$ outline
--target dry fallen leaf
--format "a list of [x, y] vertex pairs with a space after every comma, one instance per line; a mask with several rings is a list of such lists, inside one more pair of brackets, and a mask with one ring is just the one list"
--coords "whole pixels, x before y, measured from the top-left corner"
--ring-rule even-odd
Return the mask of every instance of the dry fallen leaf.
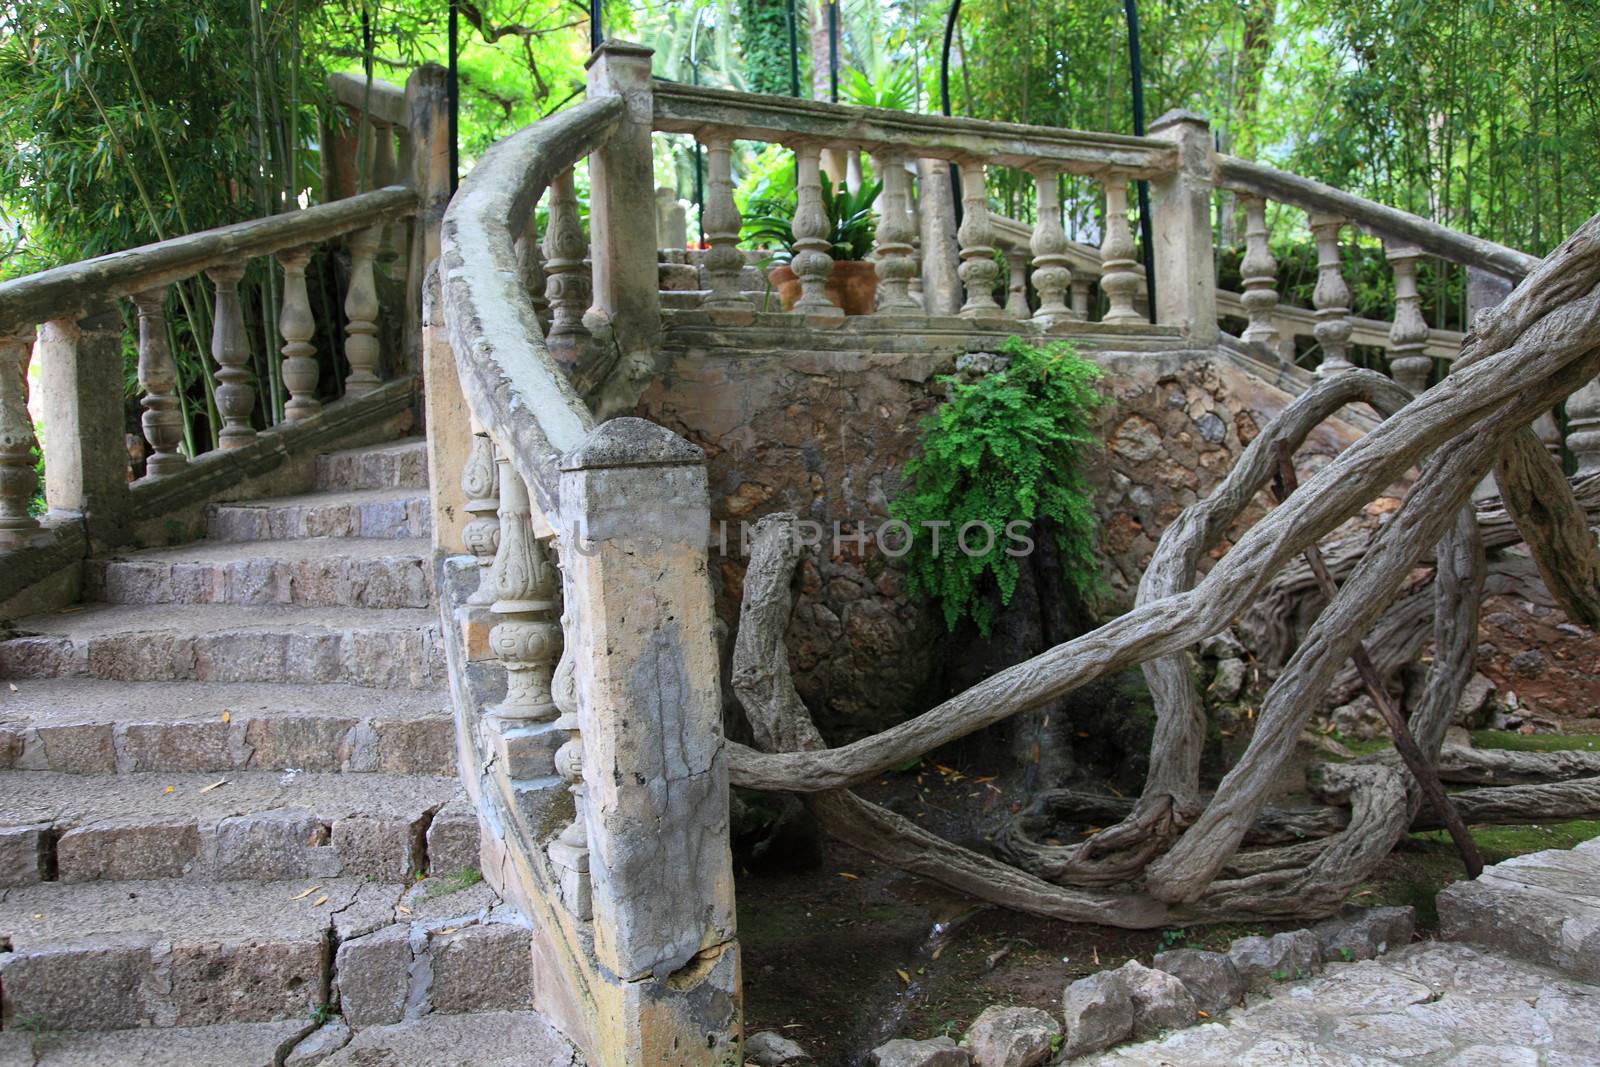
[[903, 983], [909, 985], [911, 981], [911, 978], [907, 971], [903, 969], [897, 969], [896, 973], [901, 979]]
[[8, 687], [11, 692], [19, 692], [18, 688], [14, 683], [8, 682]]
[[411, 914], [411, 910], [403, 905], [396, 905], [396, 911], [402, 914], [408, 915]]
[[324, 904], [329, 900], [329, 896], [326, 894], [322, 894], [317, 900], [313, 902], [312, 907], [319, 907]]
[[231, 720], [231, 712], [225, 709], [221, 715], [221, 721], [228, 724]]
[[839, 877], [849, 880], [859, 880], [859, 876], [854, 873], [843, 871], [838, 872]]
[[293, 901], [297, 901], [306, 897], [320, 889], [320, 884], [306, 889], [300, 893], [290, 898]]
[[224, 778], [200, 789], [197, 793], [202, 794], [208, 793], [226, 784], [228, 780]]
[[1201, 1018], [1210, 1018], [1210, 1014], [1202, 1010], [1197, 1009], [1197, 1016]]
[[931, 955], [931, 959], [937, 961], [943, 953], [945, 945], [941, 944], [936, 947]]
[[164, 793], [171, 794], [175, 792], [175, 786], [170, 785], [165, 788]]

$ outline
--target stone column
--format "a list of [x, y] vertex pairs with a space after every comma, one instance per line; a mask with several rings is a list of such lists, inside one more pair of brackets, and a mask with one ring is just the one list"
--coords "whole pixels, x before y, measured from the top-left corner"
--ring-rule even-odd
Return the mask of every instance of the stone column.
[[1074, 276], [1071, 283], [1071, 309], [1074, 317], [1084, 321], [1088, 320], [1091, 312], [1090, 305], [1092, 278]]
[[590, 100], [619, 95], [626, 104], [625, 116], [601, 148], [590, 156], [590, 225], [592, 252], [593, 292], [587, 320], [593, 333], [609, 330], [624, 361], [641, 354], [646, 366], [653, 361], [653, 350], [661, 332], [657, 233], [644, 208], [654, 199], [652, 128], [654, 118], [650, 48], [617, 40], [603, 42], [587, 60], [587, 95]]
[[1078, 318], [1066, 303], [1067, 292], [1073, 281], [1066, 235], [1061, 223], [1058, 177], [1056, 171], [1044, 170], [1034, 174], [1037, 197], [1037, 219], [1030, 244], [1033, 255], [1033, 284], [1039, 295], [1039, 308], [1032, 313], [1032, 318], [1048, 330], [1051, 326]]
[[9, 548], [20, 544], [40, 528], [38, 520], [29, 513], [29, 507], [38, 485], [32, 452], [38, 445], [27, 403], [27, 389], [24, 368], [36, 336], [32, 329], [9, 336], [0, 336], [0, 547]]
[[1339, 234], [1346, 220], [1336, 216], [1313, 213], [1308, 221], [1318, 249], [1318, 278], [1313, 292], [1316, 320], [1314, 333], [1323, 351], [1323, 359], [1316, 372], [1322, 377], [1352, 369], [1353, 365], [1348, 358], [1348, 342], [1353, 326], [1350, 317], [1351, 292], [1342, 276], [1339, 242]]
[[998, 266], [994, 261], [994, 234], [987, 206], [985, 168], [982, 160], [965, 160], [960, 165], [963, 217], [957, 233], [961, 263], [958, 272], [964, 288], [965, 298], [959, 313], [963, 318], [996, 319], [1003, 316], [1003, 310], [995, 301], [992, 290], [998, 273]]
[[1108, 324], [1141, 324], [1148, 320], [1134, 308], [1134, 298], [1140, 286], [1141, 272], [1137, 261], [1127, 215], [1127, 176], [1111, 171], [1103, 177], [1106, 207], [1104, 235], [1102, 245], [1102, 273], [1100, 284], [1109, 306], [1101, 321]]
[[1173, 142], [1177, 149], [1177, 168], [1151, 181], [1152, 236], [1157, 322], [1181, 326], [1192, 343], [1201, 346], [1215, 345], [1221, 335], [1217, 317], [1211, 219], [1212, 175], [1212, 140], [1207, 119], [1181, 109], [1168, 112], [1156, 120], [1148, 130], [1151, 138]]
[[1007, 285], [1007, 299], [1004, 310], [1007, 316], [1020, 321], [1029, 319], [1031, 315], [1027, 294], [1027, 266], [1029, 259], [1028, 250], [1022, 247], [1009, 247], [1004, 250], [1008, 268]]
[[46, 501], [52, 516], [85, 516], [91, 536], [117, 542], [123, 533], [128, 499], [128, 453], [124, 430], [124, 407], [122, 390], [124, 322], [119, 311], [108, 304], [95, 307], [76, 321], [61, 318], [45, 324], [36, 356], [40, 362], [39, 386], [42, 396], [42, 419], [47, 444]]
[[568, 169], [557, 176], [550, 185], [546, 229], [543, 248], [543, 264], [547, 279], [546, 295], [551, 307], [552, 320], [547, 340], [552, 353], [564, 364], [571, 366], [579, 362], [580, 351], [590, 337], [582, 321], [588, 298], [583, 273], [586, 245], [580, 220], [572, 170]]
[[254, 441], [257, 434], [251, 422], [255, 401], [255, 393], [249, 368], [250, 350], [246, 336], [237, 289], [244, 272], [244, 263], [235, 262], [209, 268], [206, 273], [215, 285], [215, 305], [211, 351], [217, 365], [215, 399], [223, 423], [219, 433], [219, 447], [223, 449], [239, 448]]
[[741, 285], [744, 256], [738, 245], [743, 221], [734, 200], [731, 170], [731, 136], [720, 130], [712, 129], [702, 133], [699, 139], [705, 147], [707, 164], [703, 224], [708, 248], [704, 255], [704, 270], [708, 292], [702, 303], [706, 309], [746, 312], [753, 311], [753, 303], [742, 294]]
[[710, 512], [702, 451], [659, 425], [631, 417], [602, 423], [563, 458], [560, 491], [566, 609], [577, 624], [570, 636], [582, 738], [596, 955], [601, 968], [621, 981], [623, 1003], [617, 1063], [737, 1063], [740, 998], [719, 674], [706, 546]]
[[[547, 854], [559, 874], [562, 902], [577, 920], [586, 922], [593, 919], [593, 901], [588, 834], [588, 803], [583, 771], [584, 752], [576, 684], [576, 669], [570, 642], [566, 642], [553, 678], [552, 698], [561, 714], [551, 726], [567, 738], [555, 754], [556, 771], [566, 783], [574, 805], [574, 817], [547, 847]], [[572, 633], [574, 624], [570, 615], [564, 612], [560, 619], [563, 635]]]
[[1565, 405], [1568, 422], [1567, 446], [1577, 461], [1577, 475], [1584, 475], [1600, 472], [1600, 381], [1591, 380], [1569, 397]]
[[451, 194], [451, 177], [449, 169], [448, 74], [444, 68], [431, 62], [416, 69], [406, 82], [406, 102], [411, 146], [411, 184], [418, 196], [418, 212], [412, 222], [412, 236], [407, 275], [407, 336], [405, 354], [406, 370], [413, 371], [422, 363], [422, 303], [426, 279], [439, 255], [442, 218]]
[[1263, 198], [1240, 194], [1238, 198], [1246, 213], [1246, 254], [1241, 264], [1244, 291], [1241, 300], [1247, 311], [1249, 323], [1242, 337], [1243, 341], [1266, 345], [1276, 351], [1280, 339], [1273, 317], [1279, 298], [1276, 288], [1277, 263], [1270, 251], [1265, 215], [1266, 202]]
[[164, 477], [183, 470], [188, 459], [180, 449], [184, 440], [183, 414], [176, 393], [177, 378], [175, 364], [170, 350], [165, 325], [166, 285], [134, 294], [133, 300], [138, 312], [139, 332], [138, 380], [143, 394], [141, 399], [143, 432], [152, 450], [145, 464], [146, 477]]
[[797, 160], [797, 205], [792, 224], [794, 251], [791, 268], [800, 281], [801, 293], [792, 310], [809, 316], [828, 317], [843, 317], [843, 309], [830, 302], [825, 293], [826, 282], [833, 269], [829, 222], [821, 197], [820, 174], [820, 146], [809, 141], [795, 145]]
[[[317, 397], [320, 374], [315, 347], [312, 343], [316, 327], [308, 296], [305, 273], [311, 254], [309, 246], [283, 250], [275, 255], [284, 275], [283, 299], [278, 326], [284, 343], [282, 347], [281, 378], [290, 396], [284, 407], [285, 422], [297, 422], [318, 413], [322, 406]], [[352, 291], [356, 283], [352, 276]]]
[[380, 235], [376, 228], [352, 232], [348, 241], [351, 263], [351, 275], [344, 308], [347, 318], [345, 353], [351, 369], [344, 382], [346, 395], [361, 396], [376, 389], [382, 384], [377, 372], [380, 356], [378, 317], [380, 313], [374, 274], [374, 260], [379, 249]]
[[922, 253], [921, 272], [925, 311], [931, 315], [956, 315], [960, 309], [962, 297], [958, 266], [959, 259], [955, 220], [954, 197], [949, 170], [950, 165], [946, 160], [924, 158], [917, 161], [921, 191], [919, 202]]
[[547, 295], [548, 279], [544, 267], [541, 238], [538, 232], [536, 212], [530, 212], [522, 236], [518, 238], [515, 245], [520, 279], [535, 313], [541, 332], [548, 338], [551, 322], [551, 309]]
[[874, 165], [883, 183], [878, 205], [880, 218], [875, 237], [877, 260], [875, 269], [879, 279], [877, 311], [886, 315], [920, 314], [923, 310], [909, 294], [909, 285], [916, 272], [912, 241], [914, 231], [909, 210], [909, 177], [902, 157], [896, 153], [886, 152], [874, 157]]
[[1389, 333], [1389, 363], [1391, 376], [1415, 395], [1426, 390], [1434, 361], [1424, 353], [1430, 331], [1421, 313], [1417, 276], [1417, 264], [1422, 254], [1420, 248], [1407, 244], [1392, 244], [1386, 250], [1386, 257], [1392, 266], [1396, 290], [1396, 307], [1394, 320]]
[[428, 271], [423, 308], [423, 346], [422, 357], [429, 481], [428, 487], [432, 546], [435, 551], [453, 555], [463, 550], [467, 498], [461, 484], [461, 472], [468, 461], [472, 448], [471, 415], [460, 385], [456, 361], [443, 323], [437, 265]]
[[476, 559], [479, 570], [477, 589], [466, 600], [467, 605], [487, 607], [494, 602], [496, 595], [492, 573], [492, 567], [499, 545], [499, 502], [497, 468], [494, 445], [475, 417], [471, 419], [472, 440], [471, 449], [461, 473], [461, 488], [466, 497], [465, 509], [471, 517], [463, 528], [462, 539], [466, 548]]

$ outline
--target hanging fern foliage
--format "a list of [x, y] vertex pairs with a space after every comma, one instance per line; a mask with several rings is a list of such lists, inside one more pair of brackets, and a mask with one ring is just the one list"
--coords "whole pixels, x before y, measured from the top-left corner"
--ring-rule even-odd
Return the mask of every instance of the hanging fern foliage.
[[1105, 401], [1098, 388], [1101, 370], [1066, 341], [1055, 341], [1041, 348], [1012, 337], [998, 351], [1010, 361], [1007, 367], [969, 383], [948, 375], [949, 400], [922, 422], [921, 452], [905, 466], [906, 491], [891, 504], [891, 515], [911, 526], [912, 538], [907, 557], [911, 593], [937, 600], [949, 629], [969, 617], [984, 637], [990, 634], [997, 610], [1010, 602], [1020, 576], [1021, 562], [1040, 536], [1049, 536], [1059, 552], [1064, 580], [1078, 596], [1091, 596], [1101, 583], [1094, 553], [1095, 519], [1083, 462], [1097, 446], [1095, 414]]

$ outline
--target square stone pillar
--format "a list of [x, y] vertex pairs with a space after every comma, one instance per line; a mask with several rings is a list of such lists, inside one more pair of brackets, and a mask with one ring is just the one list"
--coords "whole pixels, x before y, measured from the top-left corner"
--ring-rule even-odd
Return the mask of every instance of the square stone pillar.
[[635, 417], [604, 422], [563, 458], [559, 493], [564, 587], [582, 746], [595, 955], [617, 998], [597, 1043], [611, 1048], [627, 1064], [719, 1064], [739, 1061], [740, 994], [718, 660], [707, 558], [709, 507], [703, 452], [661, 426]]
[[129, 455], [124, 428], [122, 317], [111, 304], [101, 304], [76, 320], [60, 319], [44, 324], [39, 346], [47, 505], [52, 518], [84, 517], [90, 538], [119, 544], [129, 503], [128, 481]]
[[473, 439], [469, 409], [463, 394], [454, 355], [445, 328], [436, 258], [429, 266], [424, 281], [422, 312], [422, 363], [429, 484], [432, 547], [450, 555], [466, 551], [462, 532], [473, 516], [467, 510], [468, 498], [461, 484], [461, 474], [471, 451]]
[[1177, 170], [1151, 181], [1152, 236], [1158, 323], [1181, 326], [1192, 343], [1202, 347], [1216, 344], [1220, 336], [1217, 317], [1211, 219], [1212, 171], [1212, 141], [1207, 119], [1179, 108], [1162, 115], [1149, 129], [1149, 137], [1173, 142], [1177, 149]]
[[583, 320], [591, 333], [601, 338], [609, 326], [623, 360], [650, 365], [660, 330], [658, 244], [653, 211], [655, 188], [652, 154], [653, 97], [651, 79], [651, 48], [618, 41], [605, 41], [586, 62], [588, 99], [620, 95], [628, 105], [623, 120], [603, 147], [590, 157], [590, 218], [593, 303]]

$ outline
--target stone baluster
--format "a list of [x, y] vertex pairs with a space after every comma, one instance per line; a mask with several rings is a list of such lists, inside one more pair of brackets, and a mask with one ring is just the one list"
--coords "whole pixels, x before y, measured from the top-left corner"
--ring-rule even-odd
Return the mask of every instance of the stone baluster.
[[915, 232], [909, 206], [909, 177], [903, 156], [886, 152], [874, 157], [874, 165], [883, 183], [879, 201], [879, 220], [876, 233], [877, 262], [875, 268], [879, 281], [877, 311], [887, 315], [921, 314], [921, 304], [910, 295], [909, 286], [917, 272], [912, 241]]
[[1066, 303], [1066, 294], [1074, 279], [1067, 254], [1068, 241], [1061, 223], [1058, 178], [1053, 171], [1035, 173], [1037, 197], [1037, 219], [1030, 244], [1033, 255], [1033, 283], [1041, 302], [1031, 317], [1048, 330], [1054, 324], [1080, 318]]
[[1389, 333], [1389, 364], [1392, 377], [1414, 394], [1422, 393], [1428, 386], [1428, 380], [1433, 368], [1433, 359], [1424, 353], [1430, 331], [1422, 315], [1417, 279], [1417, 265], [1422, 254], [1420, 248], [1407, 244], [1396, 244], [1386, 248], [1386, 256], [1393, 269], [1396, 294], [1395, 317]]
[[550, 305], [547, 296], [548, 279], [545, 271], [540, 237], [537, 230], [536, 212], [530, 212], [523, 234], [516, 242], [515, 249], [518, 261], [519, 275], [524, 289], [535, 312], [541, 331], [547, 335], [550, 327]]
[[993, 288], [999, 269], [994, 260], [994, 235], [987, 204], [985, 168], [981, 161], [968, 160], [960, 163], [963, 217], [957, 233], [960, 262], [958, 273], [964, 287], [965, 299], [958, 314], [967, 318], [999, 318], [1005, 314], [994, 298]]
[[1083, 321], [1088, 321], [1090, 314], [1091, 289], [1093, 282], [1093, 278], [1074, 276], [1071, 285], [1071, 309], [1074, 317]]
[[248, 445], [257, 438], [251, 422], [255, 401], [255, 393], [248, 364], [251, 354], [245, 331], [237, 288], [245, 268], [241, 261], [209, 268], [206, 273], [215, 286], [215, 306], [211, 350], [217, 366], [215, 394], [216, 405], [223, 420], [218, 436], [220, 449], [233, 449]]
[[907, 162], [905, 166], [906, 176], [908, 220], [912, 228], [912, 274], [908, 281], [908, 295], [914, 305], [914, 313], [919, 314], [925, 313], [926, 304], [922, 265], [923, 260], [921, 202], [921, 189], [912, 183], [917, 171], [915, 163]]
[[147, 477], [162, 477], [176, 473], [186, 466], [187, 458], [180, 449], [184, 434], [183, 416], [176, 393], [177, 375], [166, 332], [164, 308], [167, 289], [162, 286], [134, 294], [132, 299], [138, 311], [139, 337], [138, 381], [143, 394], [141, 398], [143, 432], [153, 452], [146, 459], [145, 469]]
[[490, 610], [499, 620], [490, 632], [488, 644], [507, 670], [506, 697], [488, 713], [505, 727], [549, 722], [558, 716], [550, 694], [551, 676], [560, 651], [561, 633], [556, 621], [557, 597], [556, 573], [542, 545], [535, 539], [530, 498], [526, 485], [504, 456], [497, 459], [499, 481], [498, 546], [491, 570], [496, 595]]
[[344, 385], [347, 396], [359, 396], [371, 392], [382, 384], [376, 372], [380, 356], [378, 337], [378, 318], [380, 310], [374, 275], [374, 261], [381, 245], [381, 232], [375, 228], [353, 232], [349, 237], [348, 244], [351, 263], [351, 274], [344, 307], [347, 320], [345, 343], [345, 356], [351, 368]]
[[322, 405], [317, 398], [320, 370], [312, 340], [315, 333], [315, 322], [307, 291], [306, 271], [311, 255], [311, 248], [299, 247], [278, 252], [276, 258], [283, 270], [284, 284], [279, 330], [284, 342], [282, 349], [281, 377], [290, 397], [283, 407], [286, 422], [298, 422], [318, 413]]
[[575, 349], [589, 337], [582, 321], [588, 302], [584, 272], [584, 263], [587, 247], [579, 215], [572, 170], [567, 169], [551, 182], [547, 225], [544, 237], [543, 256], [547, 282], [546, 294], [550, 304], [552, 317], [548, 336], [549, 346], [565, 350], [564, 361], [575, 361]]
[[707, 169], [702, 225], [708, 249], [704, 253], [704, 270], [708, 292], [701, 305], [709, 309], [752, 310], [754, 304], [743, 295], [741, 282], [745, 256], [739, 248], [742, 219], [734, 200], [731, 170], [731, 135], [717, 131], [709, 131], [699, 138], [706, 149]]
[[492, 604], [496, 598], [495, 584], [491, 571], [497, 552], [499, 540], [499, 511], [498, 473], [494, 446], [486, 431], [474, 416], [471, 420], [472, 440], [471, 447], [461, 473], [461, 486], [466, 498], [464, 509], [471, 517], [463, 528], [462, 537], [464, 546], [476, 559], [479, 569], [478, 588], [466, 599], [469, 605], [483, 607]]
[[1027, 296], [1027, 265], [1029, 260], [1028, 249], [1021, 247], [1008, 247], [1004, 251], [1008, 269], [1007, 276], [1007, 298], [1004, 310], [1008, 317], [1019, 320], [1027, 320], [1031, 313]]
[[32, 452], [38, 446], [27, 404], [24, 366], [35, 337], [33, 330], [8, 336], [0, 336], [0, 546], [9, 547], [19, 544], [40, 528], [38, 520], [30, 514], [29, 507], [38, 485]]
[[1102, 244], [1102, 275], [1100, 284], [1110, 306], [1101, 320], [1108, 324], [1140, 324], [1149, 320], [1135, 309], [1134, 301], [1140, 286], [1142, 271], [1138, 262], [1127, 215], [1127, 177], [1112, 171], [1103, 178], [1106, 207], [1104, 236]]
[[1600, 472], [1600, 380], [1591, 380], [1569, 397], [1565, 406], [1568, 421], [1567, 446], [1577, 461], [1576, 475], [1585, 475]]
[[583, 744], [576, 687], [576, 666], [572, 653], [573, 643], [565, 638], [573, 622], [567, 613], [562, 613], [563, 652], [552, 680], [552, 698], [561, 715], [551, 724], [551, 729], [564, 733], [566, 740], [555, 753], [555, 770], [566, 782], [574, 803], [574, 818], [547, 847], [547, 855], [560, 873], [560, 887], [564, 904], [579, 922], [593, 919], [593, 900], [589, 866], [588, 815], [587, 792], [583, 776]]
[[1241, 263], [1243, 290], [1241, 300], [1247, 312], [1249, 323], [1242, 336], [1243, 341], [1263, 344], [1276, 351], [1280, 339], [1275, 323], [1274, 313], [1279, 300], [1276, 277], [1277, 263], [1270, 251], [1265, 215], [1266, 202], [1262, 198], [1240, 194], [1239, 199], [1246, 213], [1246, 254]]
[[1354, 368], [1348, 357], [1348, 344], [1353, 326], [1350, 315], [1351, 291], [1342, 276], [1339, 241], [1340, 230], [1346, 223], [1342, 217], [1313, 213], [1310, 217], [1310, 228], [1316, 241], [1318, 254], [1318, 277], [1313, 294], [1316, 322], [1313, 331], [1323, 351], [1323, 359], [1316, 372], [1322, 376], [1340, 373]]
[[[389, 125], [374, 122], [373, 131], [374, 142], [373, 165], [373, 188], [379, 189], [400, 183], [399, 168], [395, 153], [395, 128]], [[379, 227], [378, 256], [383, 262], [390, 265], [395, 277], [404, 278], [406, 274], [407, 240], [407, 222], [399, 221]]]
[[792, 310], [806, 315], [835, 317], [843, 315], [843, 309], [834, 305], [826, 296], [825, 287], [834, 265], [831, 254], [830, 225], [821, 197], [820, 146], [814, 143], [801, 143], [796, 146], [797, 160], [797, 205], [792, 224], [794, 254], [790, 266], [800, 281], [801, 293]]

